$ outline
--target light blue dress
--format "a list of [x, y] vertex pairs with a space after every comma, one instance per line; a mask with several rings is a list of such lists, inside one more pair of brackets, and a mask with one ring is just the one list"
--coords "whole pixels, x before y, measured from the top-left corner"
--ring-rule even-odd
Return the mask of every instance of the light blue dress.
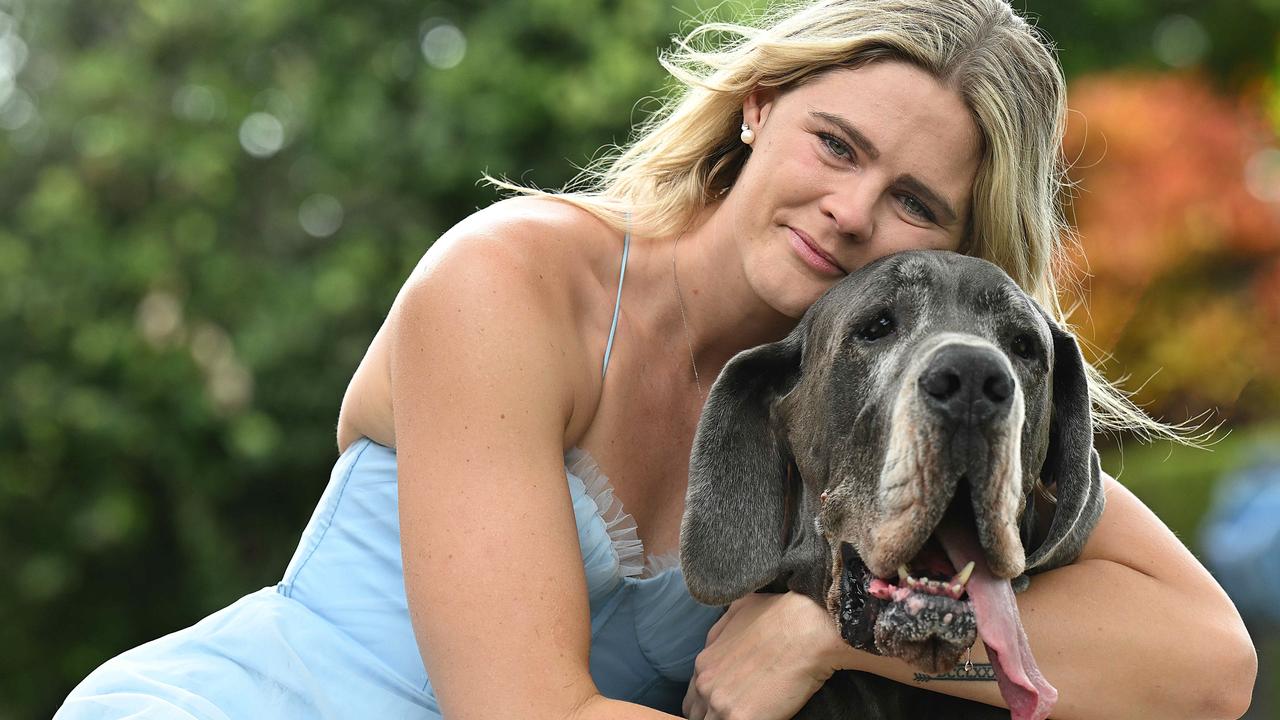
[[[97, 669], [76, 687], [55, 716], [56, 720], [99, 718], [196, 718], [216, 720], [250, 718], [441, 718], [435, 692], [423, 666], [408, 615], [398, 529], [396, 451], [364, 438], [352, 444], [338, 459], [329, 482], [281, 582], [247, 596], [189, 627], [121, 654]], [[702, 606], [690, 597], [674, 557], [646, 558], [634, 521], [614, 495], [608, 480], [587, 454], [576, 449], [566, 453], [566, 489], [572, 500], [589, 594], [591, 629], [590, 673], [602, 694], [678, 714], [695, 658], [722, 609]], [[629, 244], [625, 237], [619, 296]]]

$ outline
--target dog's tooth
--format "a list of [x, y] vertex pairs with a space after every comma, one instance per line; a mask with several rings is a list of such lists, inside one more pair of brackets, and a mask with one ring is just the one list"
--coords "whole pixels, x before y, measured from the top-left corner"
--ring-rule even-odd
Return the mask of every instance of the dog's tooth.
[[955, 599], [959, 599], [963, 592], [964, 588], [961, 584], [954, 584], [950, 586], [950, 590]]
[[970, 561], [964, 568], [962, 571], [955, 576], [954, 580], [962, 587], [966, 585], [975, 567], [975, 561]]
[[900, 583], [905, 583], [909, 577], [909, 570], [905, 564], [898, 565], [898, 574]]

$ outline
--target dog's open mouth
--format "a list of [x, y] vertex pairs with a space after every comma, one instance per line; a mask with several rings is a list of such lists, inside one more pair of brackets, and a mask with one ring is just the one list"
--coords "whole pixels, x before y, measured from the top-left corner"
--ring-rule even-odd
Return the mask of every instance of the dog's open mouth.
[[891, 578], [874, 577], [850, 543], [841, 543], [838, 613], [841, 634], [852, 646], [875, 653], [898, 657], [926, 672], [939, 673], [952, 669], [981, 634], [1003, 696], [1016, 720], [1045, 718], [1056, 700], [1058, 692], [1048, 684], [1036, 665], [1019, 618], [1010, 581], [993, 576], [970, 520], [950, 511], [918, 553]]
[[842, 588], [841, 631], [846, 640], [858, 647], [898, 657], [927, 672], [944, 672], [953, 668], [977, 637], [977, 622], [966, 589], [974, 567], [972, 561], [957, 573], [936, 538], [932, 537], [910, 563], [900, 566], [896, 578], [875, 578], [848, 543], [842, 545], [843, 571], [841, 580]]

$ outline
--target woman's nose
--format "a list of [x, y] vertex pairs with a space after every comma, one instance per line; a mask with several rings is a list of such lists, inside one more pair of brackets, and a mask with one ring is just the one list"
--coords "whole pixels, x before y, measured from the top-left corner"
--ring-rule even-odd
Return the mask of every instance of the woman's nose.
[[834, 222], [837, 231], [851, 241], [867, 243], [874, 233], [874, 210], [878, 195], [871, 183], [864, 179], [851, 182], [824, 195], [820, 202], [820, 210]]

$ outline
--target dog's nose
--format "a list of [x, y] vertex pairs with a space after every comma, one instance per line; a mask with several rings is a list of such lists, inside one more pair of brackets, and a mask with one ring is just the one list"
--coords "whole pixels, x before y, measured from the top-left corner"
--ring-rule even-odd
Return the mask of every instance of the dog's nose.
[[1003, 359], [995, 349], [968, 345], [955, 345], [939, 350], [918, 380], [926, 402], [953, 422], [968, 423], [984, 423], [1004, 417], [1011, 407], [1014, 384]]

